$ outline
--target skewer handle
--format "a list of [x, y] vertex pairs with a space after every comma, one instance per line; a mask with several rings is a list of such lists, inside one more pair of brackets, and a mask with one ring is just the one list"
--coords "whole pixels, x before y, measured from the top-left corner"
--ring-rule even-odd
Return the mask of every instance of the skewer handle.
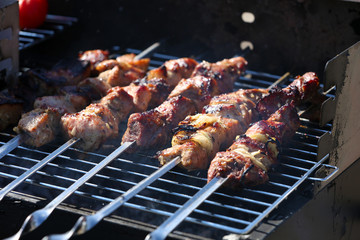
[[195, 209], [224, 183], [226, 182], [227, 178], [215, 177], [198, 192], [188, 201], [180, 208], [170, 217], [154, 231], [151, 234], [147, 235], [146, 240], [156, 240], [165, 239], [167, 235], [171, 232]]

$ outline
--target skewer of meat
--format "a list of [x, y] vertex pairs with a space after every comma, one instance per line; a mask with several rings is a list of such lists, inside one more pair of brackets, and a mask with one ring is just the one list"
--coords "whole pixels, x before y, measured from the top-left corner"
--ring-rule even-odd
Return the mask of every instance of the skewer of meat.
[[295, 133], [300, 124], [299, 118], [293, 102], [287, 103], [270, 116], [267, 120], [262, 120], [257, 122], [248, 129], [244, 135], [239, 137], [231, 147], [225, 152], [218, 153], [212, 162], [209, 171], [209, 180], [213, 179], [179, 209], [169, 218], [154, 231], [146, 237], [147, 240], [154, 239], [163, 239], [197, 207], [209, 196], [221, 186], [230, 183], [233, 187], [237, 186], [252, 185], [258, 183], [262, 183], [267, 180], [266, 171], [270, 169], [270, 166], [276, 162], [277, 157], [281, 143], [292, 137]]
[[[71, 139], [69, 140], [31, 168], [9, 184], [0, 191], [0, 200], [8, 193], [17, 186], [23, 181], [45, 165], [57, 156], [77, 142], [80, 139]], [[0, 148], [0, 159], [20, 144], [20, 134], [11, 140]], [[62, 100], [68, 101], [72, 101], [73, 105], [71, 104], [61, 104], [61, 111], [65, 112], [70, 110], [64, 109], [64, 105], [69, 108], [74, 108], [75, 112], [74, 104], [82, 103], [81, 99], [76, 99], [76, 100], [72, 97], [63, 97]], [[54, 106], [59, 106], [59, 99], [55, 97], [56, 99], [52, 98], [48, 99], [43, 99], [39, 100], [37, 104], [40, 106], [51, 103]], [[138, 57], [143, 56], [147, 53], [154, 50], [159, 44], [154, 44], [148, 48], [138, 55]], [[159, 90], [159, 95], [163, 94], [162, 93], [162, 87], [157, 87], [157, 83], [151, 83], [148, 87]], [[57, 117], [58, 112], [57, 112], [50, 116], [49, 115], [41, 116], [41, 120], [47, 120], [51, 119], [51, 116], [55, 116], [53, 119]], [[95, 60], [93, 58], [97, 59], [99, 56], [99, 52], [95, 51], [95, 57], [94, 54], [89, 54], [88, 58]], [[48, 129], [50, 128], [42, 121], [38, 121], [40, 127], [37, 129], [42, 129], [41, 127]], [[56, 124], [60, 121], [53, 121], [49, 124]], [[55, 108], [48, 108], [48, 111], [51, 112]], [[149, 103], [152, 104], [156, 104], [156, 100]], [[141, 85], [143, 83], [141, 81], [137, 84]], [[123, 147], [126, 149], [130, 144]], [[32, 119], [33, 122], [37, 119]], [[52, 130], [58, 130], [53, 128]], [[152, 91], [156, 93], [155, 90]], [[48, 134], [43, 134], [44, 136]], [[91, 53], [94, 53], [92, 50]]]
[[181, 80], [171, 93], [166, 101], [156, 108], [142, 113], [133, 113], [129, 118], [127, 128], [122, 139], [122, 143], [135, 141], [136, 145], [133, 149], [139, 148], [144, 149], [150, 148], [166, 144], [171, 134], [171, 130], [186, 116], [202, 110], [203, 106], [209, 103], [212, 97], [219, 94], [230, 91], [233, 87], [234, 82], [244, 70], [247, 63], [245, 59], [241, 57], [235, 57], [237, 58], [227, 59], [214, 63], [203, 62], [198, 65], [190, 78]]
[[[85, 150], [96, 149], [105, 141], [118, 135], [118, 125], [123, 120], [131, 113], [145, 111], [148, 107], [152, 107], [156, 106], [165, 100], [171, 88], [171, 84], [183, 78], [189, 77], [197, 64], [195, 60], [188, 58], [182, 58], [174, 60], [169, 60], [162, 66], [149, 72], [148, 80], [144, 79], [135, 82], [126, 87], [114, 87], [97, 103], [92, 104], [80, 112], [72, 114], [65, 114], [61, 119], [62, 126], [67, 137], [72, 138], [79, 138], [83, 140], [77, 146]], [[153, 74], [160, 71], [165, 74], [161, 75], [166, 79], [153, 78], [160, 74]]]
[[[94, 214], [89, 216], [84, 216], [80, 217], [73, 227], [69, 231], [62, 234], [57, 234], [48, 236], [47, 239], [56, 239], [65, 237], [68, 238], [72, 236], [79, 235], [84, 233], [91, 229], [102, 219], [107, 216], [121, 206], [126, 202], [152, 183], [174, 167], [179, 163], [180, 157], [178, 157], [169, 162], [153, 173], [148, 177], [144, 179], [135, 186], [128, 190], [128, 191], [117, 198], [110, 204], [107, 205]], [[225, 94], [226, 95], [231, 96], [235, 95], [235, 93]], [[230, 98], [225, 98], [228, 100]], [[275, 82], [279, 83], [280, 81]], [[285, 78], [281, 78], [282, 80]]]
[[172, 147], [164, 150], [158, 154], [158, 159], [162, 165], [178, 156], [181, 158], [181, 166], [189, 170], [200, 169], [207, 168], [211, 160], [219, 150], [227, 148], [235, 137], [244, 133], [251, 123], [258, 119], [259, 112], [262, 118], [268, 117], [269, 113], [277, 111], [276, 109], [290, 101], [294, 101], [294, 104], [298, 105], [310, 100], [318, 91], [319, 85], [319, 81], [315, 73], [309, 72], [302, 76], [298, 76], [291, 84], [283, 89], [275, 88], [265, 90], [257, 89], [240, 90], [233, 93], [221, 95], [212, 99], [210, 104], [203, 108], [204, 113], [186, 117], [175, 129], [175, 133], [172, 139]]
[[[76, 91], [69, 92], [65, 92], [63, 95], [47, 96], [36, 99], [34, 103], [34, 110], [23, 114], [17, 127], [13, 130], [22, 136], [22, 141], [27, 144], [32, 146], [39, 147], [54, 140], [56, 136], [60, 133], [60, 117], [66, 113], [74, 113], [79, 111], [85, 107], [91, 102], [89, 97]], [[95, 68], [96, 68], [104, 62], [95, 61], [99, 58], [102, 59], [101, 55], [98, 50], [92, 50], [84, 53], [80, 58], [83, 59], [90, 58], [90, 62], [92, 62]], [[129, 65], [130, 67], [137, 68], [138, 60], [134, 60], [135, 54], [127, 54], [120, 57], [118, 57], [123, 59], [116, 62]], [[142, 59], [146, 61], [140, 63], [142, 68], [146, 69], [148, 65], [149, 59]], [[127, 79], [126, 74], [120, 78], [123, 79]], [[107, 83], [102, 78], [98, 80]], [[140, 74], [139, 77], [144, 76], [144, 74]], [[95, 54], [97, 55], [94, 57], [90, 57]], [[133, 76], [129, 77], [131, 81]], [[134, 66], [130, 65], [134, 62]]]

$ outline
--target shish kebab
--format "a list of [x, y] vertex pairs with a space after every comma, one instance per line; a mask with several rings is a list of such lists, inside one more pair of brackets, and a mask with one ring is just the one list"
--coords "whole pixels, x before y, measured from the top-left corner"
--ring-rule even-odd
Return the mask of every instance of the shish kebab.
[[[208, 170], [208, 184], [204, 187], [152, 233], [148, 235], [146, 239], [163, 239], [197, 207], [209, 196], [221, 186], [225, 184], [234, 188], [248, 186], [258, 185], [264, 183], [269, 179], [267, 173], [277, 162], [277, 158], [281, 144], [292, 137], [300, 125], [300, 121], [295, 106], [313, 97], [317, 94], [319, 83], [318, 79], [314, 73], [306, 73], [302, 77], [305, 81], [298, 81], [286, 88], [281, 90], [277, 89], [260, 100], [257, 105], [257, 111], [265, 120], [261, 120], [255, 123], [228, 148], [226, 152], [218, 152], [212, 161]], [[265, 104], [269, 107], [264, 108]], [[271, 211], [270, 207], [267, 211]]]
[[[200, 83], [204, 88], [204, 84], [206, 88], [201, 90], [208, 90], [210, 86], [206, 83], [212, 82], [212, 86], [219, 86], [216, 90], [209, 93], [206, 91], [205, 102], [207, 97], [208, 98], [219, 91], [225, 91], [229, 87], [224, 84], [232, 84], [239, 75], [241, 73], [240, 69], [243, 69], [244, 65], [247, 62], [241, 57], [228, 60], [224, 60], [219, 63], [212, 64], [205, 62], [201, 63], [204, 65], [209, 65], [214, 67], [212, 68], [218, 70], [210, 73], [213, 74], [217, 74], [217, 76], [213, 78], [207, 77], [203, 77], [198, 75], [194, 77], [197, 83], [201, 82]], [[31, 226], [30, 230], [35, 229], [39, 224], [35, 224], [35, 222], [31, 220], [38, 213], [34, 213], [34, 215], [29, 216], [18, 233], [13, 236], [15, 240], [21, 235], [23, 231], [27, 226]], [[185, 84], [182, 85], [178, 84], [172, 92], [173, 93], [181, 94], [181, 93], [185, 94], [194, 90], [189, 83], [185, 81]], [[104, 124], [108, 124], [114, 121], [112, 124], [116, 124], [116, 117], [122, 116], [114, 110], [115, 116], [111, 115], [112, 111], [108, 108], [108, 115], [101, 119]], [[53, 204], [50, 203], [51, 207], [47, 207], [39, 212], [46, 212], [45, 217], [42, 217], [40, 223], [41, 224], [53, 210]], [[95, 106], [95, 108], [106, 109], [106, 105], [109, 102], [105, 101], [101, 105], [102, 99], [99, 104]], [[128, 142], [121, 145], [127, 147], [135, 142]], [[197, 98], [196, 98], [194, 102], [197, 103], [198, 100], [200, 102], [205, 100]], [[179, 95], [180, 96], [172, 97], [172, 99], [180, 99], [183, 97]], [[119, 104], [119, 102], [115, 102], [112, 104]], [[196, 94], [201, 96], [201, 92]], [[186, 101], [191, 101], [188, 97]], [[54, 199], [58, 205], [59, 202]], [[96, 116], [96, 112], [95, 114], [90, 116]], [[70, 118], [70, 122], [74, 120]], [[186, 63], [186, 69], [188, 66]], [[114, 119], [109, 119], [112, 117]], [[48, 212], [50, 208], [50, 213]], [[66, 115], [63, 116], [66, 118]], [[219, 82], [215, 81], [218, 80]]]
[[[90, 127], [95, 127], [95, 130], [98, 130], [105, 126], [105, 130], [109, 130], [108, 125], [112, 124], [113, 128], [117, 130], [118, 121], [119, 121], [127, 115], [129, 111], [134, 111], [136, 106], [144, 106], [146, 101], [146, 106], [150, 106], [153, 104], [158, 105], [160, 101], [165, 99], [170, 87], [164, 79], [168, 79], [174, 85], [176, 79], [180, 80], [182, 77], [189, 76], [197, 63], [195, 60], [188, 58], [181, 58], [167, 61], [164, 65], [156, 69], [150, 71], [153, 76], [161, 76], [165, 77], [161, 79], [157, 78], [148, 80], [140, 80], [133, 83], [126, 87], [115, 87], [109, 90], [107, 95], [100, 100], [100, 103], [90, 104], [83, 112], [87, 109], [90, 111], [95, 111], [87, 115], [81, 115], [91, 123], [95, 121], [95, 125]], [[57, 149], [51, 154], [38, 163], [0, 191], [0, 200], [10, 191], [28, 177], [68, 148], [77, 142], [81, 138], [72, 138]], [[94, 143], [100, 144], [99, 140], [104, 141], [104, 135], [90, 135], [95, 137], [98, 141]], [[95, 144], [88, 139], [89, 135], [85, 135], [82, 140], [86, 140], [84, 144]], [[106, 116], [101, 116], [102, 111], [106, 111], [108, 118], [114, 122], [106, 122]], [[81, 123], [79, 126], [82, 130], [90, 125], [85, 123], [83, 127]], [[117, 114], [118, 119], [111, 115], [113, 111]], [[98, 114], [100, 109], [100, 115], [96, 115], [96, 110]], [[99, 133], [105, 133], [103, 131]], [[109, 131], [105, 131], [107, 134]]]
[[[231, 59], [225, 59], [216, 63], [209, 63], [204, 61], [196, 67], [190, 78], [181, 80], [175, 88], [170, 94], [168, 99], [158, 107], [154, 109], [141, 114], [141, 119], [146, 121], [139, 124], [157, 121], [155, 129], [150, 129], [143, 125], [141, 131], [145, 131], [149, 134], [157, 134], [160, 132], [163, 134], [170, 134], [168, 131], [182, 119], [187, 115], [201, 110], [203, 106], [210, 102], [211, 98], [215, 95], [232, 90], [235, 81], [243, 72], [247, 63], [243, 57], [236, 57]], [[100, 220], [109, 214], [141, 190], [160, 176], [152, 174], [149, 178], [145, 179], [146, 183], [142, 182], [100, 210], [97, 214], [80, 218], [74, 226], [72, 230], [60, 236], [51, 236], [48, 238], [61, 239], [67, 239], [74, 235], [83, 233], [95, 226]], [[125, 142], [123, 144], [135, 143], [139, 146], [144, 147], [143, 138], [139, 145], [137, 141], [145, 135], [141, 135], [138, 139]], [[155, 136], [156, 141], [154, 141], [150, 144], [158, 144], [166, 140], [163, 135], [159, 136]], [[156, 132], [149, 133], [154, 130]]]
[[[244, 121], [240, 124], [243, 128], [236, 127], [239, 134], [245, 132], [244, 125], [248, 125], [255, 119], [256, 113], [255, 107], [262, 95], [262, 99], [267, 99], [269, 96], [274, 97], [270, 94], [266, 95], [269, 91], [269, 89], [250, 89], [248, 90], [241, 90], [232, 93], [220, 95], [211, 100], [210, 104], [203, 108], [206, 113], [206, 109], [213, 108], [212, 112], [217, 112], [224, 114], [224, 117], [235, 117]], [[93, 215], [80, 217], [72, 229], [63, 234], [56, 234], [46, 237], [46, 239], [67, 239], [73, 236], [82, 234], [93, 228], [98, 222], [130, 199], [165, 173], [171, 169], [180, 162], [181, 158], [178, 156], [174, 156], [174, 159], [166, 164], [160, 169], [156, 171], [147, 178], [146, 178], [139, 183]], [[297, 97], [301, 97], [306, 96], [306, 100], [309, 100], [311, 93], [317, 90], [317, 86], [318, 80], [316, 76], [309, 73], [303, 76], [313, 76], [309, 79], [303, 77], [299, 77], [289, 86], [281, 90], [271, 90], [272, 93], [278, 95], [278, 92], [284, 92], [291, 93], [290, 88], [294, 92], [291, 97], [281, 99], [284, 101], [288, 101]], [[201, 165], [207, 165], [209, 160], [206, 158], [202, 160], [206, 162]], [[299, 95], [298, 90], [303, 94]], [[245, 108], [249, 112], [245, 113]], [[233, 131], [236, 129], [227, 129]], [[223, 103], [223, 107], [219, 106]], [[196, 168], [193, 165], [192, 169]], [[244, 116], [239, 115], [244, 114]]]
[[[107, 61], [109, 53], [103, 50], [88, 50], [79, 55], [79, 61], [86, 63], [86, 67], [79, 69], [79, 67], [71, 68], [61, 68], [62, 64], [54, 69], [44, 73], [36, 74], [36, 78], [44, 78], [44, 82], [53, 82], [50, 84], [60, 85], [56, 88], [59, 95], [48, 96], [37, 98], [34, 103], [34, 110], [27, 113], [23, 114], [17, 126], [14, 130], [19, 134], [0, 148], [0, 159], [23, 142], [29, 145], [37, 147], [41, 146], [53, 140], [59, 128], [56, 123], [64, 113], [78, 111], [87, 105], [91, 99], [95, 99], [105, 94], [111, 86], [108, 81], [115, 78], [119, 81], [128, 78], [133, 79], [136, 75], [140, 77], [144, 76], [148, 65], [149, 59], [135, 59], [135, 54], [128, 54], [118, 57], [116, 61], [119, 65], [123, 65], [122, 72], [116, 72], [116, 74], [107, 74], [101, 77], [89, 77], [90, 71], [97, 74], [105, 73], [112, 70], [107, 70]], [[146, 50], [152, 49], [156, 44]], [[46, 87], [39, 87], [44, 89]], [[31, 74], [34, 75], [35, 71]]]

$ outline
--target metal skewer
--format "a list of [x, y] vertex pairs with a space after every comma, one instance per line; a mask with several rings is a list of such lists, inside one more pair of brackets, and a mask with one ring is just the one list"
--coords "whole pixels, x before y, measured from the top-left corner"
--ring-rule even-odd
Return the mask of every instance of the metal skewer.
[[[0, 148], [0, 159], [5, 156], [20, 145], [21, 143], [21, 134], [16, 136], [1, 147]], [[158, 48], [161, 44], [160, 42], [155, 42], [144, 50], [135, 56], [135, 60], [138, 60], [145, 57], [149, 55]], [[0, 199], [1, 201], [1, 197]]]
[[26, 179], [36, 172], [36, 171], [40, 169], [55, 158], [74, 144], [80, 140], [78, 139], [74, 139], [74, 138], [69, 140], [61, 146], [54, 151], [49, 155], [39, 162], [22, 174], [17, 178], [2, 189], [0, 191], [0, 201], [4, 198], [6, 194], [7, 194]]
[[[167, 235], [171, 232], [195, 209], [209, 196], [212, 194], [221, 186], [226, 182], [227, 178], [215, 177], [208, 183], [198, 192], [180, 208], [169, 218], [154, 231], [146, 236], [146, 240], [160, 240], [165, 239]], [[312, 172], [320, 166], [329, 156], [329, 153], [317, 162], [295, 183], [293, 187], [289, 189], [280, 197], [275, 201], [273, 205], [267, 209], [252, 222], [254, 223], [249, 225], [243, 230], [243, 234], [247, 233], [255, 227], [257, 223], [261, 221], [273, 210], [294, 191], [296, 190], [298, 186], [308, 178]]]
[[126, 142], [119, 147], [103, 160], [69, 187], [49, 203], [45, 207], [34, 212], [27, 217], [18, 232], [14, 235], [5, 239], [12, 240], [19, 239], [25, 232], [29, 232], [35, 229], [43, 223], [49, 216], [57, 206], [61, 203], [69, 196], [74, 192], [82, 185], [107, 165], [114, 159], [134, 143], [135, 142]]
[[0, 148], [0, 159], [7, 155], [9, 153], [14, 149], [20, 145], [21, 143], [21, 137], [22, 136], [18, 135], [16, 136], [10, 140]]
[[63, 240], [68, 239], [74, 236], [83, 234], [91, 229], [104, 218], [111, 214], [114, 211], [134, 196], [163, 175], [164, 174], [177, 165], [180, 161], [180, 157], [176, 157], [171, 161], [166, 164], [161, 168], [157, 170], [148, 177], [144, 179], [138, 184], [133, 187], [110, 203], [104, 207], [96, 213], [92, 215], [86, 216], [81, 216], [74, 225], [69, 231], [62, 234], [56, 234], [47, 236], [42, 239], [49, 240]]

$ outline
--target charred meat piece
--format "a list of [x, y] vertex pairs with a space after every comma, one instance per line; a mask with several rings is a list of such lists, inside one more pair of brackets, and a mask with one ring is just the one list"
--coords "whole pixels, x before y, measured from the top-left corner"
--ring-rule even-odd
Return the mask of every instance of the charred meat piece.
[[234, 82], [245, 69], [247, 62], [243, 57], [234, 57], [236, 58], [227, 59], [214, 63], [209, 63], [205, 61], [197, 65], [192, 75], [193, 76], [201, 76], [208, 77], [217, 81], [218, 86], [221, 93], [224, 93], [232, 91]]
[[9, 126], [14, 125], [19, 121], [23, 108], [23, 101], [10, 95], [7, 91], [3, 91], [1, 92], [0, 93], [0, 131], [3, 130]]
[[34, 103], [34, 110], [31, 111], [22, 115], [17, 127], [14, 128], [14, 131], [21, 135], [24, 142], [29, 145], [39, 147], [54, 140], [56, 136], [60, 133], [60, 117], [65, 113], [72, 113], [84, 108], [89, 102], [88, 98], [80, 94], [69, 91], [65, 95], [53, 96], [45, 96], [36, 99]]
[[181, 79], [190, 77], [198, 63], [193, 59], [189, 58], [180, 58], [178, 59], [170, 60], [165, 62], [162, 66], [156, 69], [149, 71], [147, 75], [147, 79], [162, 78], [166, 80], [168, 85], [173, 88], [174, 87], [178, 84]]
[[182, 95], [192, 100], [194, 104], [197, 111], [200, 112], [205, 105], [209, 103], [212, 97], [219, 94], [217, 83], [214, 79], [209, 78], [200, 76], [197, 76], [186, 79], [182, 79], [179, 83], [170, 94], [169, 98]]
[[[168, 100], [154, 110], [161, 113], [156, 114], [150, 113], [145, 113], [141, 116], [130, 116], [128, 123], [127, 129], [123, 137], [122, 142], [124, 142], [136, 140], [136, 148], [142, 148], [144, 149], [161, 145], [165, 145], [170, 137], [172, 128], [176, 126], [186, 115], [193, 114], [195, 110], [201, 110], [206, 104], [210, 102], [211, 97], [217, 94], [224, 93], [218, 88], [218, 84], [217, 80], [222, 82], [222, 89], [225, 89], [225, 84], [229, 84], [231, 89], [235, 80], [244, 69], [246, 62], [243, 58], [237, 58], [230, 60], [226, 59], [220, 62], [212, 64], [204, 62], [199, 65], [204, 65], [203, 69], [207, 68], [207, 71], [194, 71], [193, 76], [189, 79], [183, 79], [180, 82], [170, 94]], [[168, 106], [174, 97], [177, 102], [179, 98], [177, 97], [187, 98], [187, 105], [180, 111]], [[157, 123], [162, 123], [157, 125], [157, 129], [146, 129], [144, 124], [147, 120], [142, 119], [148, 114], [151, 115], [152, 119], [148, 121], [153, 121]], [[152, 141], [148, 141], [143, 137], [150, 137], [151, 134], [151, 139], [156, 139]], [[194, 105], [191, 109], [189, 106], [190, 102]], [[207, 77], [200, 76], [203, 72]], [[183, 105], [175, 105], [178, 107], [183, 108]], [[160, 119], [154, 119], [154, 116], [158, 117]], [[162, 118], [166, 118], [166, 121], [162, 121]]]
[[55, 139], [55, 137], [59, 130], [59, 124], [61, 115], [57, 109], [51, 108], [42, 109], [38, 108], [22, 115], [17, 127], [13, 130], [22, 136], [22, 141], [27, 144], [32, 146], [39, 147]]
[[79, 143], [82, 149], [88, 150], [99, 147], [101, 143], [102, 143], [106, 140], [117, 136], [118, 130], [118, 121], [113, 115], [110, 109], [102, 104], [98, 103], [94, 104], [91, 104], [80, 112], [72, 114], [66, 114], [61, 118], [61, 122], [65, 133], [70, 139], [75, 136], [81, 138], [82, 141]]
[[94, 78], [87, 78], [83, 80], [77, 85], [79, 92], [86, 94], [90, 99], [99, 99], [104, 96], [106, 95], [107, 91], [111, 89], [111, 85], [106, 82], [98, 78], [92, 77]]
[[78, 58], [82, 61], [86, 61], [90, 63], [91, 67], [91, 71], [95, 72], [94, 71], [98, 63], [103, 62], [101, 61], [107, 60], [109, 56], [109, 52], [105, 50], [95, 49], [97, 50], [89, 50], [82, 52], [80, 52]]
[[62, 115], [65, 113], [71, 113], [79, 111], [85, 107], [89, 104], [89, 99], [86, 97], [82, 95], [78, 94], [73, 94], [69, 93], [69, 94], [62, 95], [46, 96], [37, 98], [34, 103], [34, 109], [39, 108], [40, 108], [44, 109], [49, 107], [52, 108], [58, 109], [59, 113]]
[[148, 68], [150, 60], [149, 58], [139, 59], [135, 59], [136, 55], [132, 53], [128, 54], [125, 54], [120, 56], [115, 59], [108, 59], [98, 63], [95, 68], [98, 74], [99, 73], [111, 69], [116, 66], [121, 66], [124, 68], [131, 66], [146, 72]]
[[151, 93], [151, 98], [148, 104], [148, 108], [152, 109], [158, 106], [167, 99], [168, 96], [170, 92], [171, 87], [167, 84], [165, 79], [160, 78], [156, 78], [148, 80], [146, 78], [142, 78], [135, 81], [130, 85], [146, 86], [148, 88]]
[[315, 73], [309, 72], [301, 76], [299, 76], [287, 87], [283, 89], [275, 88], [270, 91], [268, 95], [263, 98], [257, 105], [257, 109], [260, 115], [265, 119], [273, 113], [281, 106], [293, 100], [297, 106], [300, 102], [303, 103], [309, 101], [316, 96], [319, 96], [318, 90], [319, 88], [319, 80]]
[[[311, 96], [318, 91], [318, 79], [312, 76], [306, 81], [309, 85], [304, 84], [304, 82], [301, 78], [296, 80], [287, 87], [278, 91], [256, 89], [246, 90], [240, 90], [236, 92], [221, 95], [213, 98], [208, 106], [204, 106], [203, 113], [193, 116], [189, 116], [179, 124], [172, 140], [172, 147], [163, 151], [158, 154], [158, 159], [162, 165], [178, 156], [181, 156], [181, 165], [189, 170], [202, 168], [206, 168], [211, 160], [219, 150], [228, 147], [236, 136], [244, 133], [251, 123], [259, 117], [256, 108], [257, 104], [265, 99], [273, 99], [272, 96], [279, 97], [278, 92], [286, 92], [287, 101], [294, 97], [293, 103], [298, 105], [309, 98], [300, 98], [298, 94], [300, 87], [303, 96]], [[274, 111], [280, 107], [279, 102], [275, 101], [273, 106], [267, 101], [270, 111]], [[286, 119], [281, 119], [291, 125], [291, 120]], [[287, 130], [281, 130], [282, 134], [288, 135]], [[272, 126], [270, 121], [269, 126], [275, 128], [280, 126]], [[274, 137], [279, 140], [279, 135]], [[272, 115], [273, 119], [277, 115]], [[285, 118], [287, 115], [281, 117]], [[295, 128], [294, 125], [291, 129]], [[229, 155], [234, 156], [234, 154]]]
[[268, 172], [272, 166], [276, 164], [280, 145], [288, 140], [293, 136], [300, 125], [299, 117], [292, 102], [283, 106], [266, 120], [262, 120], [257, 122], [248, 129], [244, 135], [240, 136], [226, 152], [219, 152], [212, 161], [208, 173], [208, 182], [216, 176], [227, 177], [226, 185], [233, 188], [263, 184], [268, 180]]
[[150, 59], [148, 58], [137, 60], [135, 58], [136, 54], [127, 54], [117, 58], [116, 60], [112, 59], [101, 62], [96, 66], [96, 70], [99, 74], [98, 78], [102, 80], [107, 82], [110, 86], [125, 86], [136, 80], [145, 76], [149, 65]]
[[[111, 115], [116, 120], [116, 126], [131, 113], [146, 110], [150, 104], [155, 104], [160, 99], [165, 99], [165, 98], [169, 92], [169, 86], [166, 85], [164, 79], [155, 79], [151, 80], [140, 80], [125, 87], [114, 87], [109, 90], [106, 96], [100, 99], [99, 104], [105, 108], [108, 109]], [[102, 126], [106, 123], [106, 119], [98, 123], [100, 125], [98, 129], [93, 126], [94, 122], [98, 122], [99, 116], [95, 116], [98, 114], [103, 114], [103, 111], [93, 112], [92, 114], [88, 114], [87, 108], [93, 108], [93, 104], [88, 107], [79, 113], [64, 115], [61, 119], [64, 130], [69, 138], [75, 137], [83, 139], [83, 140], [79, 147], [85, 150], [96, 149], [105, 141], [110, 138], [116, 136], [118, 128], [111, 128], [113, 133], [102, 132]], [[84, 132], [86, 128], [91, 129], [92, 133], [91, 135]], [[87, 120], [83, 120], [85, 115]], [[95, 120], [90, 120], [93, 116]], [[79, 118], [78, 122], [75, 118]], [[99, 133], [96, 133], [97, 129]]]
[[194, 113], [195, 109], [193, 104], [191, 100], [185, 97], [181, 96], [177, 96], [167, 100], [162, 104], [158, 107], [152, 110], [141, 113], [135, 113], [130, 115], [128, 122], [128, 127], [124, 136], [122, 140], [124, 142], [136, 141], [136, 144], [140, 146], [155, 146], [162, 143], [166, 142], [169, 138], [169, 133], [174, 126], [174, 122], [178, 122], [186, 116], [190, 112]]
[[172, 139], [172, 147], [164, 150], [158, 153], [158, 159], [162, 165], [178, 156], [181, 156], [181, 166], [189, 170], [200, 169], [206, 168], [211, 160], [219, 150], [228, 147], [237, 134], [244, 133], [251, 122], [255, 120], [257, 116], [255, 109], [256, 103], [259, 99], [267, 93], [268, 90], [254, 89], [248, 90], [239, 90], [235, 92], [218, 96], [213, 98], [209, 105], [205, 106], [202, 114], [198, 114], [193, 116], [189, 116], [180, 122]]

